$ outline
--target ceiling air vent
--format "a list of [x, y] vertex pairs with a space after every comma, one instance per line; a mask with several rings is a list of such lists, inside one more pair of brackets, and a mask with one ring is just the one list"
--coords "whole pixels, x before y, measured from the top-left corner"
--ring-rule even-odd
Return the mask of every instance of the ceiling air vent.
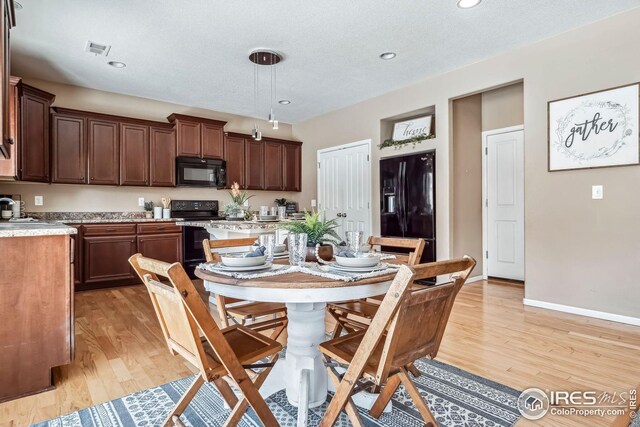
[[110, 45], [101, 44], [90, 41], [87, 41], [86, 48], [85, 46], [85, 51], [93, 54], [103, 56], [107, 56], [111, 47]]

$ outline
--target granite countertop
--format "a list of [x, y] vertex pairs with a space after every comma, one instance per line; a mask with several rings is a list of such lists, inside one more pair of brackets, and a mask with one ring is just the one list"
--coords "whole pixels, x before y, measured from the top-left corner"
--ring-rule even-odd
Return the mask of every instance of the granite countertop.
[[26, 212], [27, 216], [43, 221], [67, 224], [109, 223], [152, 222], [172, 222], [181, 221], [181, 218], [155, 219], [147, 219], [144, 211], [137, 211], [135, 212]]
[[275, 229], [282, 221], [271, 221], [267, 222], [255, 221], [230, 221], [224, 220], [192, 221], [187, 220], [176, 223], [177, 225], [210, 228], [229, 230], [241, 230], [264, 229], [262, 230], [271, 229]]
[[56, 220], [57, 223], [68, 224], [79, 224], [102, 223], [129, 223], [133, 222], [137, 223], [172, 222], [179, 222], [184, 220], [181, 218], [158, 219], [136, 218], [111, 218], [103, 219], [105, 218], [83, 219], [74, 218], [70, 219], [62, 219]]
[[67, 235], [76, 234], [77, 232], [76, 228], [67, 226], [59, 223], [43, 222], [12, 222], [4, 221], [0, 223], [0, 238], [9, 237], [26, 237], [39, 236], [62, 235]]

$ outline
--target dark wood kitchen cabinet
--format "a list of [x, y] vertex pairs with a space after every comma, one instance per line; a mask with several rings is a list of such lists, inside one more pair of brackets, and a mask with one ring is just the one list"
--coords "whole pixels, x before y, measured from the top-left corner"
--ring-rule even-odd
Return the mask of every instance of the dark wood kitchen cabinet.
[[20, 163], [19, 176], [22, 181], [50, 182], [50, 107], [56, 96], [39, 89], [23, 84], [19, 86], [20, 105]]
[[20, 140], [19, 105], [19, 85], [22, 79], [15, 77], [10, 77], [10, 91], [9, 95], [10, 107], [10, 112], [9, 135], [13, 143], [6, 147], [9, 157], [5, 159], [0, 153], [0, 181], [13, 181], [19, 179], [18, 173], [19, 169], [18, 158], [19, 158]]
[[235, 181], [239, 184], [241, 188], [246, 188], [245, 173], [245, 140], [244, 136], [233, 134], [227, 134], [225, 137], [225, 156], [227, 171], [227, 186], [231, 187]]
[[182, 262], [182, 233], [171, 233], [169, 234], [163, 234], [141, 235], [137, 236], [137, 251], [146, 257], [170, 263], [178, 262]]
[[[260, 190], [265, 189], [265, 168], [264, 145], [264, 141], [256, 141], [248, 137], [245, 141], [245, 163], [244, 167], [245, 171], [245, 184], [247, 189]], [[270, 168], [273, 166], [269, 164], [265, 167]]]
[[176, 132], [177, 150], [177, 156], [222, 159], [224, 154], [224, 133], [223, 128], [227, 122], [177, 114], [172, 114], [167, 118], [174, 126]]
[[283, 190], [284, 177], [283, 170], [283, 144], [267, 140], [264, 143], [264, 164], [266, 165], [265, 174], [265, 190]]
[[11, 153], [11, 133], [10, 129], [11, 113], [11, 103], [10, 96], [11, 86], [10, 82], [11, 64], [10, 34], [11, 28], [15, 26], [15, 10], [13, 0], [0, 0], [0, 31], [2, 39], [0, 46], [0, 60], [2, 61], [0, 65], [0, 83], [1, 87], [0, 92], [0, 158], [10, 159]]
[[119, 141], [118, 122], [107, 120], [88, 118], [87, 123], [88, 167], [90, 184], [119, 185]]
[[175, 187], [175, 176], [176, 168], [175, 164], [176, 152], [176, 145], [175, 132], [172, 128], [162, 127], [150, 127], [150, 185], [153, 187]]
[[283, 186], [283, 191], [293, 191], [297, 192], [301, 191], [301, 144], [291, 143], [283, 143], [283, 177], [284, 181]]
[[51, 138], [52, 142], [51, 153], [52, 179], [52, 183], [66, 183], [83, 184], [88, 182], [87, 175], [87, 165], [85, 127], [86, 122], [84, 118], [75, 116], [56, 113], [52, 113], [51, 116]]
[[92, 289], [117, 284], [128, 284], [135, 283], [137, 278], [128, 261], [129, 258], [136, 253], [136, 235], [87, 236], [86, 233], [82, 239], [83, 253], [83, 282], [80, 289]]
[[120, 185], [127, 186], [144, 186], [149, 185], [150, 176], [149, 157], [149, 126], [130, 123], [120, 123]]

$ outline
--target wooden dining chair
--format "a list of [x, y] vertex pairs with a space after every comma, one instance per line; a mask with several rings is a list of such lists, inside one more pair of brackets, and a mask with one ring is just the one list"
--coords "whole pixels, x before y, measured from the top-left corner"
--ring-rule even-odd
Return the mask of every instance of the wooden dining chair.
[[[436, 357], [457, 294], [469, 276], [476, 263], [470, 256], [465, 258], [417, 265], [412, 267], [402, 266], [399, 271], [371, 323], [367, 329], [350, 333], [320, 344], [320, 349], [327, 363], [330, 377], [336, 386], [336, 391], [320, 424], [323, 427], [330, 427], [334, 425], [341, 411], [345, 410], [354, 426], [361, 426], [362, 422], [351, 398], [353, 394], [368, 388], [380, 387], [381, 391], [369, 414], [378, 419], [399, 385], [403, 385], [427, 425], [438, 426], [437, 422], [408, 373], [407, 367], [420, 358], [425, 357], [432, 359]], [[450, 274], [453, 281], [446, 284], [410, 291], [411, 282], [425, 278]], [[347, 366], [345, 374], [340, 377], [335, 369], [336, 364]]]
[[[327, 311], [335, 321], [335, 326], [332, 334], [332, 338], [336, 338], [341, 334], [343, 330], [350, 331], [360, 330], [366, 328], [368, 324], [354, 318], [354, 317], [369, 321], [374, 317], [378, 309], [379, 305], [378, 301], [382, 300], [384, 295], [371, 298], [377, 301], [371, 302], [365, 299], [355, 300], [336, 303], [328, 304]], [[419, 264], [424, 249], [425, 243], [423, 239], [381, 237], [369, 236], [368, 243], [371, 250], [381, 250], [382, 246], [383, 248], [410, 249], [409, 255], [396, 255], [400, 260], [410, 266]], [[421, 285], [414, 285], [411, 289], [422, 289]]]
[[[259, 388], [264, 382], [277, 359], [283, 345], [243, 325], [236, 325], [220, 330], [180, 262], [171, 264], [144, 257], [140, 254], [135, 254], [128, 260], [147, 288], [169, 350], [174, 355], [178, 354], [199, 369], [199, 373], [165, 420], [163, 426], [183, 426], [179, 418], [205, 381], [212, 383], [232, 410], [225, 425], [234, 427], [240, 420], [250, 405], [264, 426], [279, 426], [277, 421], [259, 392]], [[242, 392], [242, 398], [238, 400], [229, 383]], [[159, 279], [166, 280], [168, 284], [162, 283]], [[263, 368], [259, 373], [253, 369]]]
[[[223, 328], [229, 326], [229, 320], [245, 325], [247, 321], [263, 318], [266, 316], [275, 316], [278, 322], [273, 322], [274, 326], [274, 330], [271, 336], [275, 340], [287, 326], [286, 307], [283, 303], [265, 302], [249, 302], [245, 300], [215, 294], [216, 305]], [[221, 260], [218, 250], [228, 248], [240, 247], [254, 245], [256, 238], [240, 238], [238, 239], [228, 239], [210, 240], [206, 239], [202, 242], [206, 260], [208, 262], [218, 262]]]

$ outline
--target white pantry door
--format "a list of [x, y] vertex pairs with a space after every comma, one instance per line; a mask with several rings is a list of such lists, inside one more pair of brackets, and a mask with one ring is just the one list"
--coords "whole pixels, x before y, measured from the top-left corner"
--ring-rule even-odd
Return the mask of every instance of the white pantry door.
[[487, 246], [486, 259], [488, 276], [524, 281], [524, 130], [518, 130], [509, 132], [486, 135], [486, 184]]
[[371, 231], [370, 168], [370, 140], [318, 151], [318, 209], [324, 211], [327, 218], [338, 218], [341, 226], [338, 232], [344, 239], [344, 232], [357, 230], [363, 231], [367, 238]]

